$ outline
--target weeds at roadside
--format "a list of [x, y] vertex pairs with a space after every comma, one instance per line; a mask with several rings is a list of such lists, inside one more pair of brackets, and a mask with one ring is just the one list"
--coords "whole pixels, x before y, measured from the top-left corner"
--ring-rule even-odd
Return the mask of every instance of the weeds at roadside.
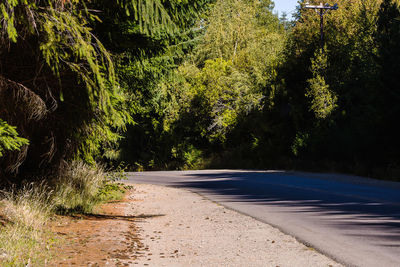
[[0, 266], [24, 266], [30, 263], [32, 266], [43, 266], [50, 257], [49, 249], [54, 241], [51, 233], [47, 231], [44, 227], [46, 223], [51, 217], [53, 208], [50, 198], [49, 189], [44, 183], [36, 184], [31, 183], [23, 186], [18, 190], [14, 188], [6, 192], [1, 192], [1, 212], [5, 222], [1, 227], [0, 238]]
[[84, 213], [91, 213], [96, 205], [104, 202], [121, 199], [126, 192], [127, 187], [117, 181], [125, 178], [124, 169], [116, 169], [118, 171], [106, 173], [102, 167], [98, 166], [92, 166], [79, 162], [73, 162], [66, 170], [63, 175], [56, 180], [54, 195], [54, 202], [56, 206], [56, 213], [59, 214]]
[[54, 185], [54, 194], [53, 201], [56, 207], [56, 213], [60, 214], [64, 214], [76, 212], [86, 213], [91, 212], [93, 208], [98, 202], [96, 198], [96, 194], [105, 181], [105, 174], [102, 168], [90, 166], [81, 162], [74, 162], [66, 168], [62, 174], [53, 181]]
[[40, 229], [50, 217], [54, 208], [51, 198], [52, 193], [50, 188], [43, 182], [41, 183], [31, 183], [23, 185], [20, 189], [13, 188], [8, 191], [2, 191], [3, 207], [3, 213], [6, 219], [18, 225], [22, 225], [28, 228], [35, 229]]
[[46, 262], [51, 258], [51, 254], [50, 249], [57, 241], [52, 233], [43, 229], [39, 230], [26, 227], [24, 225], [12, 224], [8, 224], [2, 227], [1, 226], [0, 241], [0, 266], [28, 266], [29, 262], [32, 266], [45, 266]]
[[46, 223], [56, 214], [91, 213], [96, 205], [112, 200], [118, 200], [122, 198], [128, 188], [122, 184], [116, 182], [124, 177], [123, 170], [108, 174], [100, 166], [91, 166], [78, 162], [73, 162], [66, 168], [64, 172], [49, 183], [44, 182], [25, 184], [20, 189], [12, 188], [6, 191], [0, 191], [0, 266], [25, 266], [29, 264], [33, 266], [44, 266], [51, 257], [50, 249], [57, 241], [53, 234], [46, 230]]

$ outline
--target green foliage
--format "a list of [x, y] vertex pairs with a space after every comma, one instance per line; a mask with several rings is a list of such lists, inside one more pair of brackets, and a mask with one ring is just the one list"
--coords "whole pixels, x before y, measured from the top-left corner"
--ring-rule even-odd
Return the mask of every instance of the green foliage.
[[329, 85], [327, 85], [323, 76], [327, 67], [327, 57], [321, 50], [315, 54], [315, 58], [312, 60], [311, 67], [311, 71], [314, 77], [308, 80], [309, 86], [306, 91], [306, 96], [311, 99], [311, 104], [310, 109], [315, 115], [317, 119], [324, 119], [331, 114], [336, 106], [337, 97], [329, 89]]
[[[339, 1], [339, 10], [325, 14], [325, 52], [320, 51], [319, 17], [313, 10], [299, 9], [296, 21], [289, 26], [283, 18], [278, 26], [286, 28], [287, 35], [280, 34], [272, 20], [262, 36], [269, 36], [271, 44], [259, 41], [252, 46], [252, 38], [258, 38], [254, 26], [261, 21], [246, 19], [246, 15], [253, 14], [254, 6], [249, 5], [240, 7], [244, 14], [238, 12], [225, 16], [232, 10], [224, 7], [240, 5], [240, 1], [230, 1], [231, 5], [218, 6], [218, 1], [210, 15], [217, 23], [213, 26], [211, 18], [203, 42], [199, 45], [191, 59], [193, 63], [180, 68], [186, 80], [181, 87], [197, 96], [196, 89], [201, 88], [212, 98], [201, 97], [196, 103], [199, 107], [183, 104], [197, 123], [191, 125], [191, 129], [196, 129], [195, 125], [210, 125], [213, 109], [205, 104], [213, 99], [224, 100], [223, 94], [217, 94], [221, 79], [234, 72], [223, 72], [214, 67], [210, 72], [210, 82], [199, 83], [198, 79], [209, 67], [209, 60], [224, 59], [220, 64], [223, 71], [225, 62], [231, 63], [227, 69], [247, 73], [244, 79], [264, 97], [261, 103], [262, 110], [254, 109], [247, 114], [230, 108], [235, 116], [232, 124], [224, 134], [222, 149], [213, 147], [211, 151], [222, 150], [211, 157], [218, 162], [241, 162], [242, 166], [281, 168], [320, 166], [338, 166], [337, 171], [360, 171], [362, 175], [376, 175], [375, 169], [387, 169], [381, 175], [388, 175], [399, 166], [398, 139], [399, 132], [394, 126], [399, 115], [398, 103], [399, 99], [399, 42], [400, 24], [397, 19], [400, 15], [399, 1], [388, 0], [382, 1]], [[226, 87], [220, 91], [232, 93], [234, 87], [226, 82]], [[272, 53], [256, 53], [266, 47], [271, 48]], [[281, 53], [279, 42], [284, 42], [284, 49]], [[203, 131], [205, 137], [212, 137], [211, 133]], [[235, 28], [235, 34], [229, 34], [229, 29]], [[246, 37], [242, 43], [239, 38], [240, 34]], [[327, 1], [332, 5], [338, 1]], [[306, 1], [301, 1], [300, 6], [304, 5]], [[265, 66], [256, 69], [252, 66]], [[257, 55], [254, 59], [248, 55]], [[255, 49], [248, 53], [250, 47]]]
[[4, 164], [4, 170], [17, 173], [21, 164], [38, 171], [40, 165], [57, 169], [64, 159], [82, 158], [89, 162], [93, 162], [117, 142], [127, 123], [132, 123], [132, 118], [126, 108], [128, 99], [126, 94], [118, 84], [110, 54], [94, 35], [90, 24], [99, 19], [86, 6], [86, 1], [23, 1], [15, 0], [2, 3], [0, 17], [4, 22], [0, 29], [2, 33], [0, 40], [2, 70], [0, 74], [1, 116], [8, 121], [15, 122], [22, 136], [29, 139], [32, 148], [28, 154], [24, 151], [12, 154]]
[[[89, 21], [96, 18], [85, 9], [81, 10], [84, 1], [74, 0], [69, 3], [67, 2], [65, 6], [57, 1], [46, 1], [28, 4], [27, 0], [14, 0], [1, 4], [2, 14], [2, 18], [7, 22], [7, 26], [3, 26], [3, 30], [7, 30], [8, 38], [14, 42], [18, 42], [17, 38], [21, 35], [36, 35], [42, 37], [39, 47], [46, 62], [57, 75], [60, 75], [61, 69], [67, 67], [80, 76], [81, 80], [85, 83], [89, 93], [90, 100], [98, 105], [101, 110], [109, 111], [110, 105], [110, 96], [105, 93], [106, 82], [115, 83], [113, 69], [110, 56], [99, 41], [92, 35], [88, 26]], [[3, 42], [8, 41], [3, 39]]]
[[[121, 159], [138, 168], [191, 168], [202, 165], [205, 157], [220, 158], [217, 154], [251, 158], [243, 161], [246, 166], [262, 166], [268, 162], [321, 159], [327, 162], [342, 161], [370, 166], [372, 161], [382, 165], [399, 166], [399, 132], [393, 129], [400, 112], [399, 74], [400, 13], [398, 0], [381, 0], [327, 1], [331, 4], [338, 2], [340, 9], [325, 14], [325, 52], [320, 51], [319, 18], [312, 10], [299, 9], [294, 23], [272, 14], [273, 2], [268, 0], [229, 0], [117, 1], [99, 0], [43, 1], [7, 0], [0, 3], [0, 106], [0, 116], [9, 123], [16, 126], [21, 137], [6, 122], [0, 121], [0, 150], [2, 171], [14, 173], [20, 169], [30, 171], [48, 167], [56, 171], [66, 159], [82, 159], [92, 164], [101, 158], [113, 163]], [[31, 149], [18, 149], [27, 144], [27, 138]], [[368, 158], [368, 151], [373, 151], [375, 156]]]
[[398, 102], [398, 75], [394, 74], [399, 68], [397, 57], [399, 51], [397, 38], [398, 34], [398, 1], [328, 1], [329, 4], [339, 3], [339, 10], [326, 13], [325, 17], [325, 53], [321, 54], [319, 44], [319, 17], [311, 10], [299, 9], [297, 21], [290, 30], [282, 60], [279, 66], [276, 84], [277, 91], [275, 108], [264, 110], [264, 118], [268, 119], [269, 128], [260, 140], [261, 144], [268, 144], [269, 148], [284, 147], [291, 149], [279, 150], [283, 159], [293, 158], [301, 162], [327, 161], [346, 168], [338, 171], [349, 171], [354, 166], [363, 171], [362, 175], [375, 175], [373, 169], [377, 166], [398, 166], [397, 139], [398, 133], [393, 127], [398, 111], [396, 102]]
[[[122, 70], [164, 52], [170, 39], [172, 43], [178, 27], [185, 27], [191, 24], [198, 9], [202, 8], [208, 1], [133, 1], [86, 1], [82, 0], [62, 1], [10, 1], [1, 4], [2, 34], [0, 55], [3, 66], [0, 75], [0, 105], [4, 106], [0, 111], [0, 115], [8, 121], [16, 122], [23, 136], [30, 139], [32, 148], [28, 154], [11, 155], [5, 164], [5, 169], [17, 172], [22, 168], [38, 170], [38, 166], [56, 168], [66, 159], [82, 159], [93, 164], [97, 160], [105, 157], [109, 160], [114, 160], [119, 157], [118, 144], [127, 125], [134, 123], [132, 118], [140, 103], [135, 101], [136, 88], [128, 88], [124, 82], [119, 83], [118, 78], [125, 78]], [[113, 59], [118, 61], [117, 74], [113, 63]], [[113, 57], [107, 49], [115, 53]]]
[[[371, 0], [339, 1], [339, 10], [325, 14], [325, 54], [320, 51], [319, 18], [313, 10], [299, 9], [296, 21], [291, 24], [283, 18], [279, 19], [271, 13], [273, 3], [268, 1], [219, 0], [214, 3], [189, 35], [181, 35], [182, 47], [172, 42], [164, 42], [168, 56], [150, 59], [124, 69], [127, 84], [135, 85], [137, 124], [126, 141], [134, 156], [130, 163], [145, 168], [182, 168], [196, 165], [187, 163], [198, 157], [210, 157], [219, 162], [241, 162], [243, 166], [256, 167], [294, 167], [299, 162], [308, 166], [318, 166], [318, 162], [326, 162], [349, 169], [353, 166], [369, 175], [374, 166], [399, 166], [398, 139], [399, 132], [393, 128], [399, 115], [398, 100], [399, 38], [399, 1], [375, 1]], [[158, 42], [161, 35], [154, 34], [152, 45]], [[327, 1], [332, 5], [338, 1]], [[300, 1], [301, 7], [306, 1]]]
[[179, 72], [183, 75], [186, 81], [183, 86], [184, 90], [190, 92], [189, 101], [185, 98], [185, 103], [193, 103], [185, 108], [187, 113], [193, 113], [202, 118], [197, 121], [204, 124], [195, 127], [201, 129], [200, 135], [207, 136], [210, 142], [224, 142], [227, 134], [237, 123], [238, 116], [248, 114], [253, 110], [260, 108], [262, 99], [268, 97], [265, 102], [269, 105], [273, 104], [274, 93], [270, 83], [274, 80], [276, 63], [278, 59], [278, 54], [283, 43], [283, 36], [280, 31], [278, 19], [271, 14], [271, 5], [269, 1], [241, 1], [237, 0], [227, 1], [217, 1], [211, 12], [202, 41], [195, 51], [193, 63], [186, 63], [179, 68]]
[[4, 151], [8, 151], [19, 150], [23, 145], [27, 145], [30, 143], [27, 139], [19, 137], [15, 127], [9, 125], [4, 121], [0, 119], [0, 157], [3, 156]]
[[[250, 77], [234, 68], [232, 61], [226, 61], [220, 57], [216, 59], [209, 59], [204, 62], [204, 67], [200, 70], [193, 66], [184, 66], [180, 70], [187, 75], [194, 74], [194, 76], [185, 76], [186, 80], [190, 81], [190, 87], [185, 90], [192, 93], [192, 104], [188, 111], [206, 119], [205, 124], [197, 126], [202, 129], [200, 134], [210, 139], [210, 141], [215, 140], [224, 141], [226, 132], [236, 125], [237, 117], [239, 114], [249, 112], [260, 104], [262, 97], [261, 93], [256, 91], [250, 81]], [[192, 72], [184, 70], [183, 68], [195, 68]]]
[[400, 23], [397, 19], [400, 15], [400, 2], [385, 0], [381, 5], [378, 15], [377, 26], [376, 41], [378, 49], [377, 54], [377, 61], [379, 68], [379, 72], [378, 76], [380, 81], [379, 88], [379, 94], [377, 94], [377, 112], [380, 118], [379, 129], [379, 135], [383, 137], [380, 151], [381, 155], [385, 155], [386, 161], [391, 161], [390, 165], [399, 166], [400, 160], [400, 154], [398, 149], [400, 142], [398, 137], [400, 133], [394, 125], [397, 125], [398, 118], [400, 115], [400, 109], [398, 104], [400, 100], [400, 91], [399, 87], [400, 79], [398, 72], [400, 68], [400, 50], [399, 46], [400, 40]]
[[309, 141], [310, 135], [306, 133], [297, 133], [292, 145], [291, 148], [292, 151], [295, 156], [298, 156], [300, 151], [305, 148], [307, 147], [307, 142]]
[[131, 128], [127, 139], [123, 141], [123, 160], [149, 168], [186, 168], [201, 165], [202, 159], [215, 146], [224, 145], [230, 132], [236, 127], [241, 117], [261, 108], [263, 104], [273, 107], [275, 90], [272, 84], [276, 76], [276, 67], [279, 61], [279, 55], [284, 43], [284, 33], [277, 17], [272, 14], [272, 6], [270, 1], [255, 1], [221, 0], [212, 5], [207, 16], [196, 23], [192, 23], [192, 29], [179, 35], [177, 39], [182, 41], [171, 47], [164, 56], [143, 61], [139, 64], [130, 64], [123, 68], [123, 79], [129, 87], [137, 87], [135, 91], [136, 111], [135, 120], [137, 124]]
[[101, 203], [104, 202], [114, 201], [121, 200], [124, 196], [126, 192], [126, 188], [123, 184], [111, 183], [105, 183], [99, 190], [96, 196], [97, 201]]
[[131, 111], [135, 120], [135, 124], [128, 127], [128, 132], [125, 139], [121, 143], [120, 159], [132, 166], [140, 169], [144, 166], [154, 168], [164, 168], [168, 165], [173, 166], [180, 165], [171, 162], [181, 162], [181, 159], [174, 158], [171, 151], [181, 141], [173, 130], [173, 125], [179, 116], [180, 105], [182, 104], [181, 97], [190, 93], [180, 90], [179, 86], [183, 78], [175, 72], [176, 67], [198, 42], [198, 37], [202, 31], [197, 22], [211, 1], [172, 1], [163, 3], [174, 25], [174, 31], [163, 29], [150, 35], [139, 34], [136, 28], [131, 28], [130, 37], [124, 32], [122, 42], [126, 44], [135, 38], [138, 42], [131, 46], [122, 54], [118, 55], [118, 73], [121, 82], [121, 86], [131, 93]]
[[181, 169], [198, 169], [203, 167], [203, 152], [199, 149], [195, 148], [192, 144], [188, 143], [181, 143], [171, 149], [171, 151], [172, 156], [170, 166], [173, 167]]

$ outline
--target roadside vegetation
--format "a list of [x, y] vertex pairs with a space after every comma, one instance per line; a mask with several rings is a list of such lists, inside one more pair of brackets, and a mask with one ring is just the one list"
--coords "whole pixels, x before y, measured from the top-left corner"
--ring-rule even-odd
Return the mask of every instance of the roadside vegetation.
[[[129, 79], [133, 74], [147, 71], [144, 62], [163, 55], [169, 46], [187, 38], [183, 32], [190, 28], [209, 1], [164, 1], [158, 0], [140, 1], [76, 0], [47, 0], [43, 1], [5, 0], [0, 3], [0, 178], [1, 197], [0, 266], [44, 266], [53, 242], [58, 242], [52, 234], [46, 230], [46, 225], [56, 214], [91, 213], [98, 203], [122, 197], [126, 189], [115, 182], [122, 176], [114, 171], [120, 157], [119, 144], [128, 125], [134, 125], [133, 115], [144, 112], [140, 95]], [[113, 171], [106, 173], [98, 163]]]
[[[294, 169], [329, 172], [340, 172], [385, 179], [399, 180], [400, 171], [399, 134], [396, 126], [400, 111], [398, 104], [400, 93], [399, 89], [400, 51], [400, 9], [398, 0], [362, 1], [325, 1], [326, 5], [338, 4], [339, 10], [328, 12], [325, 16], [325, 49], [321, 51], [319, 18], [314, 11], [301, 8], [307, 3], [319, 5], [319, 1], [300, 1], [293, 21], [287, 21], [286, 16], [278, 17], [272, 13], [273, 1], [217, 0], [196, 27], [190, 43], [190, 49], [183, 50], [184, 56], [177, 46], [172, 46], [166, 55], [146, 62], [145, 72], [133, 72], [136, 91], [140, 96], [140, 112], [132, 116], [139, 123], [128, 127], [126, 137], [121, 143], [121, 159], [139, 169], [241, 168], [282, 169]], [[159, 71], [163, 64], [172, 60], [177, 64], [177, 68], [170, 68], [169, 75]]]
[[28, 177], [49, 176], [59, 172], [66, 161], [81, 160], [89, 164], [100, 162], [113, 166], [124, 160], [131, 170], [186, 169], [213, 167], [274, 168], [345, 172], [381, 178], [396, 179], [400, 169], [399, 141], [396, 126], [399, 110], [396, 104], [400, 94], [398, 89], [400, 12], [399, 0], [361, 1], [325, 1], [329, 4], [338, 3], [340, 9], [325, 14], [325, 50], [320, 48], [319, 19], [312, 10], [303, 9], [304, 1], [300, 1], [294, 20], [290, 21], [273, 13], [273, 1], [216, 0], [132, 1], [77, 0], [17, 1], [8, 0], [1, 4], [0, 69], [0, 176], [3, 183], [19, 183]]
[[1, 192], [0, 213], [1, 224], [0, 229], [0, 264], [3, 266], [24, 266], [30, 263], [36, 266], [43, 265], [46, 259], [50, 257], [49, 252], [49, 248], [55, 240], [50, 232], [46, 231], [45, 224], [51, 218], [53, 207], [47, 194], [44, 184], [38, 185], [29, 184], [24, 186], [19, 189], [11, 189], [7, 192]]
[[90, 212], [99, 203], [110, 198], [120, 198], [123, 193], [119, 186], [109, 182], [100, 165], [112, 170], [123, 161], [132, 170], [215, 168], [270, 168], [344, 172], [380, 178], [398, 180], [400, 173], [400, 143], [398, 126], [400, 93], [400, 0], [326, 0], [327, 5], [338, 3], [340, 9], [325, 14], [325, 48], [320, 47], [319, 18], [314, 11], [302, 9], [306, 1], [300, 1], [293, 22], [274, 14], [272, 0], [120, 0], [3, 0], [0, 4], [0, 188], [2, 192], [1, 216], [0, 259], [11, 265], [27, 264], [26, 259], [36, 260], [32, 255], [52, 244], [43, 226], [55, 213]]
[[117, 182], [116, 178], [124, 177], [122, 172], [112, 172], [107, 174], [102, 167], [89, 165], [78, 162], [72, 162], [61, 176], [54, 177], [50, 183], [46, 181], [25, 183], [18, 188], [14, 187], [0, 192], [0, 262], [1, 266], [24, 266], [30, 263], [34, 266], [44, 266], [45, 262], [51, 258], [50, 249], [56, 242], [64, 242], [45, 226], [50, 220], [54, 220], [56, 215], [74, 214], [76, 213], [91, 214], [98, 205], [109, 201], [122, 199], [128, 187]]

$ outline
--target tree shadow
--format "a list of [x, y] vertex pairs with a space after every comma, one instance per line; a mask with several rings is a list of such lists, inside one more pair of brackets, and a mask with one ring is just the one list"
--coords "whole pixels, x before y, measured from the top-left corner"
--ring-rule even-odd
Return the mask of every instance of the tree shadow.
[[148, 214], [132, 215], [128, 216], [118, 215], [98, 214], [90, 213], [86, 213], [84, 214], [75, 214], [69, 215], [67, 216], [73, 218], [77, 219], [94, 220], [102, 220], [100, 221], [107, 220], [122, 220], [126, 221], [133, 222], [137, 221], [141, 219], [146, 219], [160, 217], [165, 216], [165, 214]]
[[400, 243], [400, 188], [392, 183], [384, 184], [378, 186], [358, 181], [354, 183], [332, 178], [321, 179], [282, 172], [242, 171], [237, 172], [233, 171], [213, 171], [205, 173], [192, 173], [183, 175], [191, 179], [183, 179], [171, 185], [191, 189], [199, 193], [206, 192], [211, 196], [216, 195], [221, 202], [229, 203], [242, 202], [269, 206], [280, 212], [305, 213], [316, 218], [322, 224], [340, 229], [346, 235], [352, 229], [359, 231], [377, 230], [367, 238], [372, 240], [377, 238], [392, 242], [389, 244], [383, 243], [382, 246], [398, 247]]

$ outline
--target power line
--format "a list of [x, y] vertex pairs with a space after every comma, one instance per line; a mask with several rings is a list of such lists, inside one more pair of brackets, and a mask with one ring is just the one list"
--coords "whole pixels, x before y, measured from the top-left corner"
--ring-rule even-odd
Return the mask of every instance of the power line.
[[320, 5], [311, 5], [308, 3], [307, 2], [304, 8], [309, 9], [314, 9], [320, 16], [320, 36], [321, 48], [324, 53], [324, 20], [323, 16], [330, 10], [337, 10], [338, 8], [338, 4], [333, 4], [335, 5], [331, 6], [328, 4], [323, 5], [325, 4], [320, 3]]

